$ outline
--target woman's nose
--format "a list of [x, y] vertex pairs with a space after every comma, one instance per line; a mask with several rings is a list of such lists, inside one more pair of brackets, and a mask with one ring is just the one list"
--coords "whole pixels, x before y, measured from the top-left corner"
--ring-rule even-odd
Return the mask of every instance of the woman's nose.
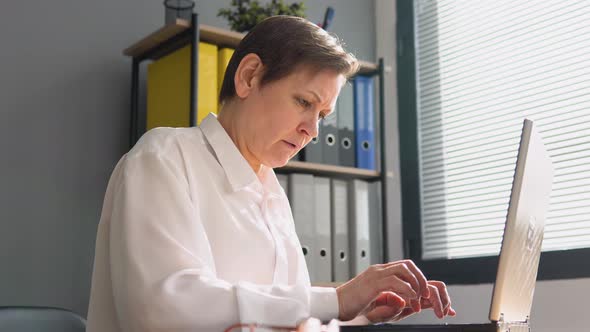
[[310, 139], [314, 138], [318, 136], [318, 129], [319, 121], [314, 120], [316, 119], [312, 119], [310, 120], [306, 120], [301, 123], [299, 129], [300, 132], [307, 136], [309, 136]]

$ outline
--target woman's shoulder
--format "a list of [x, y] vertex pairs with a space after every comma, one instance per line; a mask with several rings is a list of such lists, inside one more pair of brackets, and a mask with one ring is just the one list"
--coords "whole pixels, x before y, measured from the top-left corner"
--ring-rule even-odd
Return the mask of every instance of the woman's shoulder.
[[204, 146], [204, 139], [201, 130], [197, 127], [184, 128], [158, 127], [148, 131], [142, 136], [131, 150], [127, 154], [127, 158], [136, 158], [147, 155], [160, 157], [168, 159], [177, 157], [181, 157], [183, 150], [189, 148], [193, 151], [200, 151]]

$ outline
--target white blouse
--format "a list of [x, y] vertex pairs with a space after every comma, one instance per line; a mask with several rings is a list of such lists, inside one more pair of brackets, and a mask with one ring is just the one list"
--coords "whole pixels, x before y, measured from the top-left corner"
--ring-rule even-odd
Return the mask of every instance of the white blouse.
[[210, 114], [198, 128], [160, 128], [149, 131], [118, 163], [109, 181], [97, 235], [95, 257], [87, 325], [88, 332], [149, 331], [220, 331], [235, 323], [257, 323], [292, 327], [310, 316], [326, 321], [338, 316], [338, 299], [334, 288], [311, 287], [308, 272], [294, 225], [288, 200], [272, 169], [266, 167], [261, 181], [240, 153], [214, 115]]

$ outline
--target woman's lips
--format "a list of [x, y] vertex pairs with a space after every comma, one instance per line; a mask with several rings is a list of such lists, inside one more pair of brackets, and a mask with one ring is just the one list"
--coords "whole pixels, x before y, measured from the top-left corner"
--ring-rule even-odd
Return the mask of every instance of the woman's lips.
[[298, 145], [285, 140], [283, 140], [289, 147], [295, 150], [298, 150], [299, 148], [299, 146]]

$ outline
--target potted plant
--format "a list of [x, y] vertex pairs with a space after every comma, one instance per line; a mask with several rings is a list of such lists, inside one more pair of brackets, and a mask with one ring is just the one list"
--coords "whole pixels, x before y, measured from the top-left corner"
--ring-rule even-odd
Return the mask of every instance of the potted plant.
[[305, 18], [305, 7], [304, 2], [295, 2], [289, 5], [285, 4], [283, 0], [273, 0], [265, 5], [256, 0], [232, 0], [229, 8], [224, 8], [219, 10], [218, 15], [227, 19], [232, 30], [239, 32], [247, 32], [264, 19], [272, 16], [281, 15], [288, 15], [301, 17]]

